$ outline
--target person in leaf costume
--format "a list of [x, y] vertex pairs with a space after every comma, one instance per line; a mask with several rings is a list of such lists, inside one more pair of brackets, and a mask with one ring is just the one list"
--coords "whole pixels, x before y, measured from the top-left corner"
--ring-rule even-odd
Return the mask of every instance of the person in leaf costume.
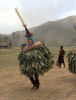
[[76, 49], [75, 49], [71, 51], [70, 51], [67, 56], [68, 58], [68, 63], [69, 67], [68, 68], [71, 73], [76, 74]]
[[38, 89], [40, 85], [39, 79], [39, 75], [43, 75], [46, 71], [47, 73], [52, 67], [53, 69], [53, 66], [54, 62], [52, 58], [53, 58], [53, 56], [49, 49], [42, 43], [40, 41], [36, 42], [35, 41], [34, 37], [33, 39], [33, 34], [30, 33], [27, 28], [25, 24], [24, 26], [26, 31], [26, 33], [25, 37], [27, 37], [27, 46], [24, 47], [24, 48], [20, 53], [18, 57], [20, 68], [22, 74], [27, 75], [28, 79], [29, 78], [33, 85], [33, 89], [34, 88]]
[[21, 73], [22, 74], [27, 75], [28, 79], [29, 78], [33, 85], [33, 89], [34, 88], [38, 89], [40, 85], [39, 79], [39, 75], [43, 75], [44, 73], [49, 71], [53, 66], [54, 62], [52, 58], [53, 58], [53, 56], [49, 49], [42, 43], [40, 41], [36, 42], [35, 41], [34, 37], [33, 39], [33, 34], [29, 32], [29, 31], [26, 26], [23, 19], [22, 18], [17, 8], [15, 8], [15, 10], [18, 16], [22, 23], [22, 24], [24, 27], [26, 31], [26, 33], [25, 37], [27, 37], [27, 46], [24, 47], [20, 53], [18, 57], [19, 63], [20, 66], [19, 66]]

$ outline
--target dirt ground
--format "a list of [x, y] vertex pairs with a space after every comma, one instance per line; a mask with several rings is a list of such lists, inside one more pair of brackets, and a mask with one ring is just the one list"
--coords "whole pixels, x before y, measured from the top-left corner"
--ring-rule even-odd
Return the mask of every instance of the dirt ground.
[[60, 68], [59, 68], [54, 65], [54, 68], [47, 73], [46, 72], [44, 76], [40, 76], [40, 88], [38, 90], [34, 89], [33, 90], [31, 89], [32, 85], [28, 78], [22, 75], [20, 75], [20, 72], [18, 67], [16, 68], [11, 68], [1, 69], [0, 74], [0, 100], [76, 100], [76, 76], [72, 74], [68, 71], [67, 64], [65, 69], [64, 67]]

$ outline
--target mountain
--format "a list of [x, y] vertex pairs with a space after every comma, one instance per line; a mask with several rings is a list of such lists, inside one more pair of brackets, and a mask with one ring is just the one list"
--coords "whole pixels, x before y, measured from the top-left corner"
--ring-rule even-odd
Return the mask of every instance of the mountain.
[[[72, 17], [68, 17], [60, 20], [54, 21], [49, 21], [39, 26], [31, 28], [31, 29], [28, 30], [33, 33], [33, 37], [34, 36], [36, 40], [39, 40], [43, 42], [48, 46], [56, 46], [63, 45], [65, 46], [74, 45], [75, 42], [76, 44], [76, 33], [73, 22], [73, 17], [71, 16]], [[24, 38], [25, 33], [26, 35], [25, 30], [21, 31], [13, 32], [10, 36], [10, 37], [12, 41], [14, 45], [15, 43], [15, 46], [19, 45], [26, 42], [26, 40], [28, 39]]]
[[75, 40], [76, 36], [76, 32], [74, 28], [73, 19], [74, 18], [70, 17], [60, 20], [56, 21], [50, 21], [39, 26], [32, 30], [35, 30], [33, 31], [36, 37], [37, 38], [43, 41], [48, 45], [53, 45], [51, 46], [60, 45], [71, 45], [71, 44], [74, 38]]

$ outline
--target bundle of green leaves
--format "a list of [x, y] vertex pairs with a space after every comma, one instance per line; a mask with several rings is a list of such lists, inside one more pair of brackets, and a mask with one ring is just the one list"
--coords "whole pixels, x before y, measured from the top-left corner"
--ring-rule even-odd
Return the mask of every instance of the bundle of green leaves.
[[21, 71], [21, 74], [27, 75], [29, 77], [33, 76], [33, 74], [34, 76], [36, 72], [38, 75], [42, 75], [46, 72], [47, 72], [52, 68], [53, 68], [54, 61], [53, 60], [53, 55], [50, 51], [46, 46], [42, 46], [44, 47], [40, 47], [32, 49], [28, 51], [22, 52], [24, 51], [21, 51], [18, 57], [20, 67], [19, 65], [19, 67]]
[[68, 60], [69, 70], [70, 72], [76, 74], [76, 53], [72, 52], [69, 52], [68, 56]]

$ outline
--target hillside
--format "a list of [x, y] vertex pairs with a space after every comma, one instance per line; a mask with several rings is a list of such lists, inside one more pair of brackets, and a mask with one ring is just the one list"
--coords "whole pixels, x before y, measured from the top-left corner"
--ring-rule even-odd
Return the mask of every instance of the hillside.
[[70, 45], [72, 40], [75, 39], [76, 35], [76, 32], [74, 28], [73, 21], [72, 17], [69, 17], [62, 20], [54, 21], [50, 22], [52, 21], [50, 21], [41, 25], [41, 26], [36, 27], [33, 32], [34, 32], [35, 36], [43, 41], [47, 44], [52, 45], [57, 45], [61, 44], [66, 45]]
[[[73, 17], [69, 17], [67, 18], [55, 21], [49, 21], [39, 26], [31, 28], [32, 29], [29, 29], [31, 33], [32, 31], [36, 40], [40, 40], [46, 44], [46, 45], [50, 46], [54, 46], [65, 45], [63, 46], [76, 45], [73, 43], [76, 43], [76, 32], [74, 28], [73, 19]], [[18, 46], [23, 43], [25, 43], [26, 39], [27, 38], [24, 38], [25, 33], [26, 35], [25, 30], [21, 31], [14, 32], [10, 35], [11, 41], [12, 39], [13, 45], [14, 43], [16, 47], [18, 44]]]

